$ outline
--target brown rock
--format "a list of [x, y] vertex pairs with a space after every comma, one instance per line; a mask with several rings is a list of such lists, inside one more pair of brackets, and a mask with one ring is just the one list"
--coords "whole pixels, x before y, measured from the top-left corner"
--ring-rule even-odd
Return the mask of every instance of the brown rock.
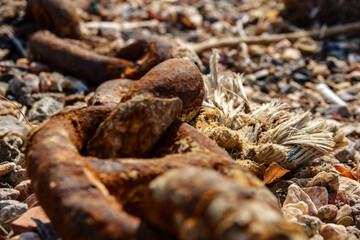
[[7, 174], [15, 170], [16, 166], [16, 164], [12, 162], [4, 162], [0, 164], [0, 176], [6, 175]]
[[148, 94], [146, 95], [140, 95], [136, 96], [124, 103], [120, 103], [104, 122], [98, 128], [94, 136], [89, 142], [87, 148], [87, 153], [93, 156], [104, 157], [143, 157], [147, 156], [161, 135], [177, 117], [181, 110], [182, 105], [180, 98], [165, 99], [155, 98]]
[[355, 223], [354, 224], [354, 219], [350, 216], [346, 216], [342, 218], [335, 224], [346, 226], [345, 227], [349, 226], [353, 226]]
[[339, 188], [339, 177], [337, 174], [324, 172], [320, 172], [312, 179], [308, 182], [307, 187], [320, 186], [321, 186], [325, 187], [328, 191], [329, 193], [334, 192], [336, 192]]
[[24, 200], [23, 203], [27, 204], [29, 209], [39, 205], [36, 195], [33, 193]]
[[31, 231], [36, 228], [36, 223], [31, 219], [34, 218], [39, 220], [43, 223], [47, 223], [50, 222], [50, 221], [43, 209], [39, 206], [30, 209], [24, 214], [13, 222], [12, 221], [11, 227], [14, 232], [15, 235], [22, 233]]
[[327, 205], [320, 207], [318, 210], [318, 216], [321, 220], [325, 222], [329, 222], [331, 219], [335, 218], [336, 215], [338, 210], [336, 206], [334, 205]]
[[21, 182], [14, 187], [17, 191], [19, 191], [20, 196], [19, 197], [19, 201], [23, 201], [24, 200], [32, 194], [31, 183], [31, 181], [30, 180], [26, 180]]
[[43, 63], [35, 61], [34, 61], [30, 63], [29, 70], [34, 73], [37, 74], [41, 72], [49, 72], [50, 70], [50, 68], [48, 66]]
[[322, 229], [320, 233], [323, 236], [324, 240], [346, 240], [347, 238], [347, 232], [345, 227], [341, 225], [338, 225], [331, 223], [327, 224], [322, 228]]

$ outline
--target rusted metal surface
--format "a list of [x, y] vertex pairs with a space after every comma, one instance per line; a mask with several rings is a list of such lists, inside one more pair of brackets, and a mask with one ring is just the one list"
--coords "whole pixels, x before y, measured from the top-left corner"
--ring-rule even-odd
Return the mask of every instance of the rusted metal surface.
[[[77, 38], [81, 38], [80, 19], [77, 13], [77, 9], [78, 5], [75, 1], [67, 0], [27, 0], [26, 18], [35, 20], [36, 25], [38, 29], [54, 29], [57, 34], [62, 37]], [[80, 0], [79, 6], [84, 6], [87, 4]]]
[[[256, 177], [238, 167], [227, 153], [192, 127], [174, 118], [182, 109], [202, 101], [203, 87], [202, 78], [197, 78], [198, 70], [193, 64], [184, 60], [174, 59], [160, 64], [138, 81], [132, 84], [129, 91], [116, 107], [112, 104], [101, 106], [92, 106], [58, 113], [43, 123], [30, 139], [26, 151], [26, 159], [28, 172], [40, 203], [53, 223], [64, 239], [116, 240], [114, 239], [187, 239], [201, 237], [208, 239], [232, 239], [237, 236], [244, 235], [251, 239], [275, 239], [279, 234], [287, 239], [303, 239], [303, 233], [300, 227], [283, 220], [276, 198], [271, 193]], [[101, 146], [92, 145], [91, 141], [102, 142], [104, 149], [108, 143], [120, 149], [125, 146], [117, 142], [128, 142], [134, 145], [146, 145], [145, 151], [131, 148], [134, 152], [129, 155], [148, 158], [118, 158], [117, 152], [108, 159], [84, 154], [89, 147], [99, 151]], [[135, 113], [139, 110], [146, 111], [146, 106], [160, 107], [161, 111], [152, 109], [150, 118], [157, 118], [163, 127], [153, 126], [157, 123], [138, 125], [141, 121], [148, 121], [139, 115], [134, 114], [128, 119], [124, 117], [129, 111], [132, 115], [132, 109], [118, 113], [123, 108], [134, 108]], [[243, 204], [251, 204], [251, 208], [242, 207], [234, 215], [240, 217], [243, 212], [251, 215], [251, 225], [230, 227], [242, 220], [217, 210], [223, 206], [220, 200], [231, 198], [225, 205], [225, 210], [230, 212]], [[127, 120], [129, 124], [124, 129], [129, 132], [107, 138], [97, 137], [98, 131], [111, 131], [117, 123], [121, 127]], [[179, 194], [185, 194], [182, 201], [173, 200], [171, 192], [178, 185]], [[264, 213], [271, 215], [270, 219], [255, 214], [257, 208], [262, 208]], [[159, 137], [148, 137], [154, 130]], [[261, 227], [265, 227], [266, 234], [261, 234]], [[176, 220], [180, 213], [183, 217], [180, 221]], [[169, 209], [162, 209], [164, 204], [168, 204]], [[208, 169], [203, 172], [197, 168]], [[195, 220], [194, 225], [188, 224]], [[172, 114], [163, 112], [167, 110]], [[147, 144], [150, 138], [151, 144]]]

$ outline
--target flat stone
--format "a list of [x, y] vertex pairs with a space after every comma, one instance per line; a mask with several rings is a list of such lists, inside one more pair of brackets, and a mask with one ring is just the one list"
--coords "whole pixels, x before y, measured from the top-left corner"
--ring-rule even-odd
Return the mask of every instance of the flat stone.
[[0, 176], [2, 176], [8, 174], [13, 171], [15, 170], [16, 166], [16, 164], [11, 162], [4, 162], [0, 164]]
[[346, 216], [350, 216], [352, 214], [352, 210], [350, 206], [346, 204], [340, 208], [337, 212], [335, 219], [334, 217], [334, 222], [337, 222], [338, 221], [342, 218]]
[[0, 188], [0, 200], [17, 200], [19, 198], [20, 194], [20, 192], [15, 189], [9, 188]]
[[314, 186], [316, 187], [312, 187], [302, 188], [303, 191], [310, 197], [317, 209], [321, 208], [320, 207], [328, 204], [328, 193], [326, 188], [324, 187]]
[[341, 225], [338, 225], [331, 223], [327, 224], [325, 224], [320, 233], [323, 236], [324, 240], [346, 240], [347, 238], [347, 232], [345, 227]]
[[318, 212], [316, 207], [309, 196], [298, 186], [295, 184], [291, 184], [288, 189], [288, 193], [284, 202], [284, 206], [290, 203], [296, 203], [300, 201], [301, 201], [305, 202], [308, 206], [308, 211], [310, 216], [311, 215], [316, 216]]
[[355, 180], [349, 179], [350, 178], [340, 176], [339, 181], [339, 191], [344, 191], [357, 201], [360, 196], [360, 183]]
[[349, 226], [353, 226], [355, 224], [354, 219], [350, 216], [346, 216], [342, 218], [338, 221], [337, 222], [336, 224], [345, 226], [345, 227]]
[[14, 232], [15, 235], [31, 231], [35, 229], [36, 229], [37, 224], [33, 221], [32, 217], [39, 220], [43, 223], [48, 223], [51, 221], [50, 220], [44, 211], [40, 206], [36, 206], [36, 207], [31, 208], [24, 214], [13, 222], [12, 221], [11, 227]]

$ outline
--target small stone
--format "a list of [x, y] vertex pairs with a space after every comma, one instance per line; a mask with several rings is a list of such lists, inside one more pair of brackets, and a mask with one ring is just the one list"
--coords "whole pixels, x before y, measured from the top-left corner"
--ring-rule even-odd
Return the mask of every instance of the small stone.
[[34, 230], [37, 226], [35, 222], [32, 218], [35, 218], [39, 220], [43, 223], [49, 223], [50, 221], [48, 217], [44, 211], [40, 206], [36, 206], [36, 207], [31, 208], [24, 214], [13, 222], [12, 221], [11, 227], [14, 232], [15, 235], [22, 233], [27, 232]]
[[323, 64], [319, 64], [315, 66], [312, 70], [311, 75], [315, 78], [319, 76], [319, 75], [325, 77], [323, 78], [327, 78], [331, 73], [327, 66], [328, 65]]
[[40, 236], [35, 232], [27, 232], [23, 233], [12, 238], [10, 239], [13, 240], [41, 240]]
[[0, 222], [5, 229], [9, 229], [9, 227], [10, 223], [6, 224], [4, 223], [7, 221], [23, 214], [28, 209], [27, 205], [18, 201], [14, 200], [3, 200], [1, 201], [0, 202]]
[[270, 75], [270, 71], [266, 68], [256, 71], [254, 75], [255, 75], [256, 79], [263, 79]]
[[0, 139], [0, 163], [3, 162], [7, 161], [8, 162], [19, 162], [22, 154], [21, 153], [18, 149], [12, 146], [6, 141], [4, 139]]
[[41, 72], [48, 72], [50, 71], [49, 67], [45, 64], [40, 62], [35, 61], [30, 63], [29, 70], [34, 73], [37, 74]]
[[325, 224], [320, 233], [323, 236], [324, 240], [346, 240], [347, 238], [347, 232], [345, 227], [341, 225], [338, 225], [331, 223], [327, 224]]
[[325, 187], [315, 186], [316, 187], [312, 187], [302, 188], [303, 191], [310, 197], [317, 209], [321, 208], [320, 207], [328, 204], [328, 193]]
[[343, 190], [354, 195], [358, 197], [360, 197], [360, 183], [355, 180], [350, 179], [346, 177], [340, 176], [339, 181], [339, 190]]
[[16, 164], [11, 162], [4, 162], [0, 164], [0, 176], [2, 176], [10, 173], [14, 171], [16, 167]]
[[359, 229], [360, 229], [360, 215], [358, 215], [354, 217], [355, 222], [355, 226]]
[[10, 188], [0, 188], [0, 200], [17, 200], [19, 198], [20, 194], [20, 192], [14, 189]]
[[327, 57], [326, 62], [327, 60], [327, 65], [330, 70], [335, 73], [347, 73], [349, 71], [349, 67], [347, 63], [346, 62], [335, 57], [329, 56], [331, 57]]
[[318, 210], [318, 216], [322, 221], [327, 222], [331, 221], [336, 216], [338, 209], [335, 205], [327, 205], [320, 207]]
[[300, 222], [305, 224], [305, 230], [308, 237], [311, 237], [319, 233], [321, 226], [321, 222], [319, 218], [313, 216], [305, 215], [300, 218]]
[[19, 201], [22, 201], [29, 197], [33, 192], [31, 188], [31, 180], [25, 180], [16, 185], [14, 188], [15, 189], [19, 192]]
[[0, 82], [0, 96], [3, 96], [3, 98], [6, 94], [9, 88], [9, 87], [8, 83], [4, 82]]
[[346, 216], [340, 219], [340, 220], [336, 222], [336, 224], [345, 226], [345, 227], [349, 226], [353, 226], [355, 223], [354, 224], [354, 219], [350, 216]]
[[275, 49], [280, 50], [286, 49], [291, 47], [292, 45], [292, 44], [288, 39], [284, 39], [282, 40], [277, 43], [276, 42]]
[[35, 92], [39, 92], [40, 86], [40, 81], [38, 76], [34, 74], [27, 74], [26, 76], [25, 74], [23, 81], [24, 79], [25, 84], [29, 87], [30, 87], [32, 93]]
[[339, 177], [338, 175], [334, 173], [320, 172], [312, 179], [308, 182], [307, 187], [320, 186], [325, 187], [328, 191], [329, 193], [334, 192], [336, 192], [339, 188], [340, 183], [339, 182]]
[[13, 171], [6, 177], [6, 181], [12, 186], [15, 186], [24, 181], [28, 179], [27, 174], [25, 169], [17, 169]]
[[298, 49], [294, 48], [287, 48], [282, 55], [283, 60], [284, 59], [293, 60], [297, 60], [301, 58], [302, 56], [301, 52]]
[[360, 230], [354, 226], [348, 226], [347, 228], [346, 226], [347, 234], [348, 232], [347, 237], [348, 237], [347, 240], [356, 240], [360, 239]]
[[301, 201], [305, 202], [308, 206], [308, 209], [309, 215], [317, 216], [317, 211], [316, 207], [310, 198], [300, 187], [295, 184], [291, 184], [288, 189], [288, 193], [284, 202], [284, 206], [290, 203], [296, 203], [300, 201]]
[[32, 88], [25, 83], [26, 82], [18, 78], [14, 78], [9, 81], [9, 89], [10, 93], [14, 95], [15, 96], [19, 97], [25, 95], [31, 94], [32, 90]]
[[44, 98], [35, 103], [32, 107], [29, 112], [28, 117], [30, 121], [34, 121], [36, 120], [40, 122], [44, 121], [45, 119], [54, 114], [62, 110], [63, 108], [63, 104], [50, 97], [44, 97]]
[[346, 216], [350, 216], [352, 214], [352, 210], [350, 206], [346, 204], [340, 208], [337, 212], [335, 219], [334, 217], [334, 222], [337, 222], [338, 221], [342, 218]]
[[20, 121], [16, 118], [8, 115], [9, 116], [0, 116], [0, 132], [7, 134], [9, 132], [15, 135], [19, 136], [23, 139], [24, 139], [27, 133], [29, 128], [25, 123]]
[[303, 53], [308, 54], [314, 54], [319, 53], [320, 49], [317, 43], [310, 37], [303, 37], [299, 39], [294, 43], [294, 47], [298, 49]]
[[302, 215], [303, 217], [303, 213], [299, 208], [288, 206], [284, 206], [281, 210], [283, 214], [285, 219], [292, 222], [298, 222], [300, 219]]

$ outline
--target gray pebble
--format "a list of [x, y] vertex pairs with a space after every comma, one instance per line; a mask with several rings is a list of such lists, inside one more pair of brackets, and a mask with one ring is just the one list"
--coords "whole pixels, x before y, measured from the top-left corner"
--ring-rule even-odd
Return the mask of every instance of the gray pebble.
[[10, 188], [0, 188], [0, 200], [15, 200], [19, 198], [20, 194], [20, 192], [18, 190]]
[[14, 200], [4, 200], [0, 201], [0, 222], [4, 228], [8, 230], [9, 228], [10, 223], [5, 224], [5, 222], [11, 219], [13, 219], [21, 215], [26, 212], [28, 208], [27, 204]]
[[30, 121], [34, 121], [36, 120], [41, 122], [50, 116], [62, 110], [63, 108], [63, 104], [50, 97], [44, 97], [44, 98], [35, 103], [34, 104], [30, 110], [29, 113], [28, 117]]

